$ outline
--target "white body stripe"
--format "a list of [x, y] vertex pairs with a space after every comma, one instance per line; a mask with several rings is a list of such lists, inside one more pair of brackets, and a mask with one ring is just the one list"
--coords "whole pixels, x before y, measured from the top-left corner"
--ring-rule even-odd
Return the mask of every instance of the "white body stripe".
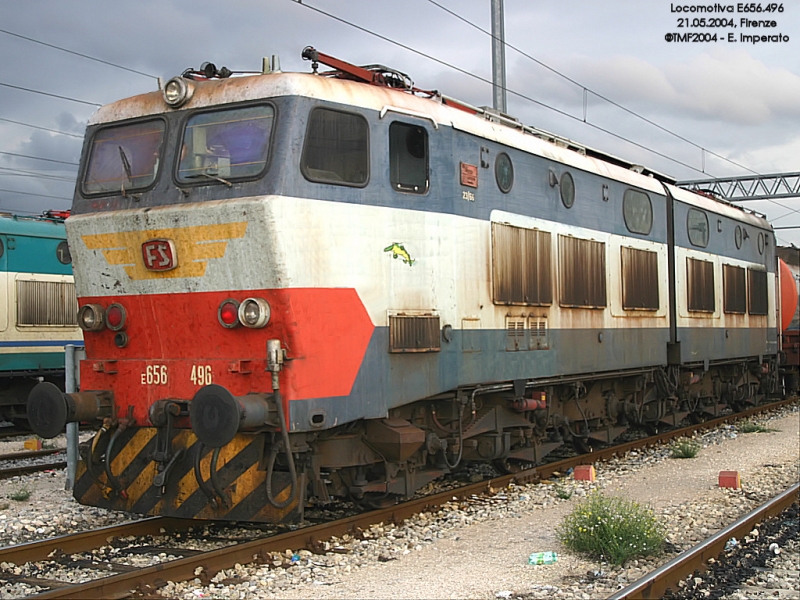
[[[579, 328], [668, 327], [667, 260], [666, 245], [497, 211], [492, 214], [492, 220], [552, 232], [554, 305], [541, 307], [493, 305], [491, 294], [491, 222], [447, 214], [288, 197], [272, 196], [266, 198], [204, 203], [199, 211], [196, 205], [169, 206], [150, 210], [122, 211], [72, 217], [67, 224], [81, 296], [95, 296], [313, 287], [356, 289], [375, 326], [388, 325], [388, 311], [404, 310], [435, 311], [444, 323], [459, 329], [463, 320], [479, 320], [481, 328], [504, 329], [506, 315], [547, 316], [549, 328]], [[248, 223], [243, 237], [225, 240], [227, 246], [222, 257], [208, 259], [203, 277], [177, 278], [165, 272], [142, 280], [131, 280], [124, 265], [109, 265], [103, 250], [87, 248], [84, 236], [139, 229], [164, 231], [178, 223], [183, 227], [198, 227], [241, 221]], [[601, 241], [606, 244], [608, 310], [571, 309], [558, 307], [558, 234]], [[660, 307], [657, 312], [623, 311], [619, 278], [621, 249], [624, 245], [657, 252], [661, 283], [659, 291]], [[411, 265], [385, 249], [396, 243], [404, 246], [413, 261]], [[129, 249], [141, 263], [140, 248]]]

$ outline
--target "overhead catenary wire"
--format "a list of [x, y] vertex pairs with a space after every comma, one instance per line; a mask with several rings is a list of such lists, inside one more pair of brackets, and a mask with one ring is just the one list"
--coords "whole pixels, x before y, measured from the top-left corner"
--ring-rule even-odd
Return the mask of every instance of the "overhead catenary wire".
[[74, 102], [101, 108], [102, 104], [83, 100], [51, 93], [6, 83], [0, 81], [0, 86], [9, 88], [56, 98]]
[[74, 182], [76, 178], [37, 171], [31, 171], [0, 166], [0, 176], [10, 176], [25, 177], [58, 180], [70, 182]]
[[[717, 153], [667, 128], [584, 85], [513, 45], [502, 40], [498, 40], [511, 49], [583, 90], [643, 121], [672, 136], [699, 149], [704, 152], [721, 159], [735, 166], [757, 175], [762, 174]], [[496, 39], [492, 32], [484, 29], [434, 0], [426, 0], [430, 3], [472, 27], [494, 39]], [[585, 113], [582, 121], [586, 121]]]
[[[482, 82], [492, 85], [492, 81], [402, 43], [314, 6], [302, 0], [290, 0], [294, 3], [377, 38]], [[508, 93], [552, 111], [573, 120], [581, 122], [594, 129], [620, 140], [633, 146], [699, 173], [714, 176], [705, 169], [705, 164], [701, 169], [644, 145], [557, 108], [523, 94], [512, 89], [507, 88]], [[722, 158], [739, 167], [759, 175], [761, 174], [698, 145], [687, 138], [685, 141], [707, 153]], [[653, 122], [654, 126], [683, 139], [682, 137]], [[615, 105], [614, 101], [610, 100], [599, 94], [592, 92], [596, 96]], [[793, 211], [795, 210], [770, 199], [768, 201]], [[621, 109], [636, 114], [623, 106], [619, 105]], [[576, 82], [572, 82], [584, 89], [589, 89]], [[636, 115], [648, 121], [646, 118]]]
[[[492, 85], [492, 81], [438, 58], [361, 26], [311, 5], [304, 0], [290, 0], [294, 3], [370, 35], [468, 76], [476, 80]], [[703, 171], [691, 165], [660, 152], [592, 123], [587, 122], [569, 113], [511, 89], [507, 89], [508, 93], [574, 120], [584, 123], [590, 127], [648, 152], [694, 171], [707, 175], [708, 171]]]
[[44, 127], [0, 117], [0, 121], [6, 122], [14, 124], [28, 127], [45, 131], [49, 132], [81, 139], [85, 136], [81, 135], [57, 130]]
[[33, 193], [29, 192], [24, 192], [16, 190], [0, 189], [0, 192], [10, 193], [29, 196], [35, 196], [63, 200], [72, 201], [72, 198], [62, 197], [50, 195]]
[[157, 76], [147, 73], [94, 57], [39, 40], [16, 33], [4, 29], [0, 29], [0, 33], [2, 33], [22, 39], [80, 57], [103, 64], [137, 74], [155, 79], [159, 79]]
[[62, 164], [78, 167], [79, 163], [71, 162], [61, 160], [46, 158], [4, 151], [0, 151], [0, 154], [18, 157], [37, 160]]

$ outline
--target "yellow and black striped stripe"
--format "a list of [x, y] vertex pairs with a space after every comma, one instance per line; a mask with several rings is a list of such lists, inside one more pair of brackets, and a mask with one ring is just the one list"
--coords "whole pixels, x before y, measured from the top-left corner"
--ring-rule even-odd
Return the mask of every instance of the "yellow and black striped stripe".
[[[111, 450], [111, 471], [114, 481], [109, 481], [103, 464], [87, 465], [87, 457], [82, 451], [73, 492], [76, 499], [83, 504], [143, 514], [203, 519], [270, 522], [274, 523], [297, 521], [300, 517], [301, 506], [297, 499], [282, 509], [276, 509], [266, 498], [266, 470], [263, 465], [266, 442], [266, 434], [251, 435], [239, 434], [228, 444], [220, 449], [216, 467], [216, 486], [212, 486], [210, 471], [213, 451], [206, 447], [200, 448], [196, 436], [189, 430], [175, 431], [170, 442], [173, 454], [182, 449], [183, 453], [171, 470], [163, 489], [152, 484], [157, 472], [157, 464], [153, 459], [158, 439], [156, 427], [132, 427], [119, 434]], [[272, 478], [272, 491], [279, 504], [292, 493], [290, 476], [287, 472], [275, 471]], [[204, 491], [197, 480], [194, 467], [195, 454], [201, 450], [200, 472], [207, 490], [219, 489], [223, 497]]]

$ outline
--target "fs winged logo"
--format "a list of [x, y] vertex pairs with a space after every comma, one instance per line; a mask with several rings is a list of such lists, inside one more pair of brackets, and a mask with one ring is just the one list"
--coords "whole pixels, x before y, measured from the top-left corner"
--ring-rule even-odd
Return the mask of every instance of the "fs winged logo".
[[141, 245], [143, 259], [145, 268], [152, 271], [166, 271], [174, 269], [178, 266], [177, 259], [177, 255], [174, 242], [168, 239], [152, 239], [145, 242]]
[[203, 277], [210, 259], [223, 258], [230, 240], [244, 237], [248, 222], [229, 223], [154, 230], [126, 231], [107, 234], [93, 234], [81, 236], [88, 250], [100, 250], [109, 264], [122, 266], [132, 280], [166, 278]]

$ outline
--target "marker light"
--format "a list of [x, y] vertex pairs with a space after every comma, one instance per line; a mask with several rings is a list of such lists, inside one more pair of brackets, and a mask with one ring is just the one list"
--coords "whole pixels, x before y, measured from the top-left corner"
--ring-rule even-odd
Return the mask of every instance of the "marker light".
[[126, 311], [122, 305], [115, 303], [107, 307], [105, 314], [105, 323], [108, 328], [113, 331], [118, 331], [124, 328], [126, 320]]
[[105, 325], [104, 318], [104, 310], [102, 306], [95, 304], [87, 304], [79, 308], [78, 315], [78, 324], [83, 331], [89, 331], [94, 332], [102, 330]]
[[223, 327], [229, 328], [233, 328], [239, 325], [239, 303], [233, 299], [225, 299], [220, 305], [218, 311], [218, 320]]
[[239, 305], [238, 312], [238, 319], [245, 327], [252, 328], [263, 328], [269, 322], [271, 311], [268, 303], [263, 298], [247, 298]]
[[186, 103], [193, 96], [194, 87], [185, 79], [181, 77], [174, 77], [167, 82], [164, 86], [163, 92], [163, 96], [166, 103], [173, 108], [177, 108]]

